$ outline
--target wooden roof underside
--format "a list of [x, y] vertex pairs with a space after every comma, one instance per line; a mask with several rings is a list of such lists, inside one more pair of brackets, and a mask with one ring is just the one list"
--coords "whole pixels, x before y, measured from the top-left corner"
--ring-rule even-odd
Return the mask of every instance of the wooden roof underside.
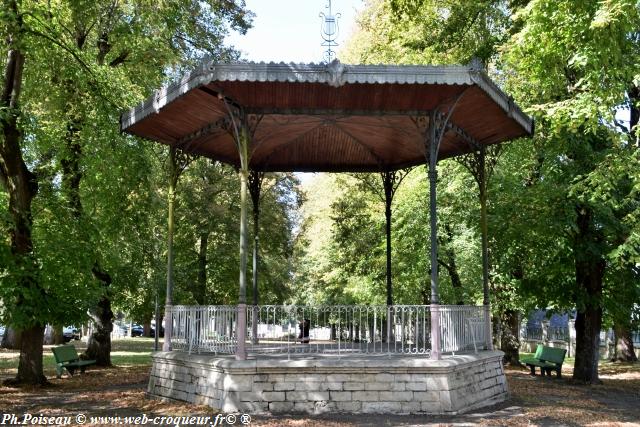
[[122, 116], [121, 127], [126, 132], [180, 148], [188, 152], [239, 166], [239, 160], [230, 123], [230, 113], [240, 108], [246, 115], [253, 134], [250, 150], [250, 168], [264, 171], [323, 171], [328, 172], [393, 170], [425, 163], [424, 143], [427, 132], [429, 114], [433, 110], [446, 114], [459, 97], [449, 121], [454, 126], [444, 135], [438, 159], [460, 155], [475, 150], [477, 146], [494, 144], [532, 134], [534, 124], [481, 72], [465, 67], [413, 67], [345, 66], [333, 63], [328, 66], [320, 65], [251, 64], [205, 65], [172, 87], [160, 91], [144, 103]]

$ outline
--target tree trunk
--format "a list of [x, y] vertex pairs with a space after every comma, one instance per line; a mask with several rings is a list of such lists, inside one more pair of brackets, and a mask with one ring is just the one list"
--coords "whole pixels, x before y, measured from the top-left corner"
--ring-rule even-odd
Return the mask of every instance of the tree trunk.
[[43, 345], [52, 345], [53, 343], [53, 329], [50, 325], [46, 325], [44, 330], [43, 341]]
[[[260, 200], [263, 180], [266, 173], [253, 170], [251, 170], [248, 177], [248, 187], [250, 196], [252, 201], [253, 213], [253, 255], [252, 259], [253, 263], [252, 268], [252, 301], [254, 306], [258, 305], [260, 301], [259, 296], [258, 273], [259, 267], [259, 232], [260, 210]], [[253, 343], [257, 344], [257, 323], [252, 323], [252, 329]]]
[[[82, 117], [71, 115], [68, 119], [66, 132], [64, 136], [65, 151], [60, 161], [62, 172], [62, 186], [68, 200], [69, 206], [78, 227], [83, 214], [83, 209], [81, 199], [80, 186], [84, 175], [81, 168], [81, 163], [83, 152], [80, 137], [83, 121]], [[108, 273], [104, 272], [96, 260], [92, 269], [93, 276], [102, 283], [103, 293], [96, 307], [90, 310], [90, 315], [95, 325], [92, 334], [89, 338], [86, 353], [89, 358], [97, 360], [97, 366], [111, 366], [110, 354], [111, 348], [111, 338], [113, 314], [109, 297], [109, 289], [111, 278]], [[70, 111], [73, 102], [78, 96], [72, 81], [68, 81], [67, 85]], [[78, 42], [78, 48], [82, 48], [82, 42]]]
[[79, 139], [80, 125], [80, 120], [77, 118], [71, 118], [67, 124], [67, 131], [64, 139], [66, 151], [60, 161], [62, 172], [62, 186], [67, 197], [70, 209], [75, 219], [78, 220], [82, 217], [82, 207], [80, 193], [80, 186], [83, 176], [80, 165], [82, 154], [82, 150]]
[[638, 108], [638, 104], [640, 101], [640, 87], [634, 85], [629, 89], [628, 94], [631, 102], [629, 103], [630, 117], [629, 133], [632, 142], [635, 142], [635, 146], [640, 149], [640, 136], [638, 133], [638, 129], [637, 127], [640, 120], [640, 109]]
[[43, 373], [43, 345], [44, 327], [41, 325], [36, 325], [21, 331], [21, 342], [19, 363], [18, 370], [18, 374], [14, 382], [20, 384], [46, 384], [47, 380]]
[[83, 324], [81, 327], [81, 331], [80, 333], [82, 338], [88, 335], [89, 331], [89, 328], [87, 324]]
[[150, 320], [145, 320], [143, 323], [143, 336], [146, 337], [151, 337], [151, 320], [149, 319]]
[[64, 344], [63, 326], [51, 326], [49, 327], [45, 327], [44, 344], [47, 345], [59, 345]]
[[63, 326], [59, 325], [61, 326], [53, 326], [52, 329], [52, 344], [55, 345], [59, 345], [64, 344]]
[[[2, 137], [0, 141], [0, 181], [9, 197], [9, 212], [12, 220], [9, 226], [9, 237], [14, 271], [21, 271], [15, 282], [18, 289], [18, 296], [15, 301], [5, 301], [5, 305], [10, 304], [15, 305], [15, 310], [25, 310], [26, 318], [35, 319], [36, 314], [29, 311], [29, 300], [44, 298], [44, 292], [38, 281], [36, 263], [33, 257], [32, 226], [32, 215], [31, 204], [38, 191], [37, 177], [29, 170], [24, 160], [21, 149], [23, 134], [18, 122], [21, 112], [19, 103], [25, 58], [21, 50], [21, 42], [19, 38], [23, 31], [22, 15], [18, 10], [18, 3], [13, 0], [4, 3], [9, 24], [5, 34], [7, 45], [7, 60], [3, 62], [4, 68], [2, 95], [0, 102], [0, 126], [2, 130]], [[42, 361], [43, 325], [37, 320], [31, 320], [32, 323], [21, 330], [20, 359], [17, 376], [14, 382], [31, 384], [47, 383], [42, 370]]]
[[197, 286], [194, 290], [194, 298], [199, 305], [206, 305], [206, 300], [207, 274], [206, 270], [207, 264], [207, 253], [209, 232], [203, 232], [200, 236], [199, 242], [198, 265]]
[[12, 327], [7, 326], [4, 333], [0, 347], [7, 349], [19, 350], [21, 347], [21, 336], [20, 332]]
[[599, 383], [598, 367], [599, 353], [599, 346], [600, 342], [599, 337], [601, 325], [602, 310], [599, 308], [590, 307], [577, 313], [575, 325], [576, 333], [576, 353], [573, 377], [574, 379], [590, 383]]
[[91, 359], [95, 359], [98, 366], [111, 366], [110, 352], [111, 350], [111, 338], [113, 313], [111, 310], [110, 300], [104, 296], [90, 315], [94, 322], [95, 327], [93, 332], [89, 338], [86, 353], [87, 357]]
[[259, 207], [254, 206], [253, 215], [254, 219], [253, 232], [253, 245], [252, 268], [252, 301], [254, 306], [258, 305], [260, 301], [259, 294], [258, 274], [259, 264], [259, 222], [260, 214]]
[[520, 345], [519, 336], [519, 328], [520, 324], [519, 319], [518, 312], [511, 309], [506, 309], [501, 320], [502, 330], [500, 336], [501, 345], [500, 348], [505, 354], [503, 363], [514, 366], [520, 366], [519, 357], [519, 349]]
[[576, 331], [576, 352], [573, 379], [590, 383], [599, 383], [598, 369], [599, 351], [599, 338], [602, 322], [602, 284], [606, 263], [600, 254], [595, 252], [593, 248], [601, 239], [600, 232], [593, 223], [592, 212], [587, 206], [576, 206], [578, 230], [575, 237], [574, 250], [577, 289], [587, 295], [584, 301], [579, 302], [575, 325]]
[[101, 270], [97, 263], [92, 270], [95, 277], [103, 283], [104, 290], [104, 294], [95, 308], [91, 310], [90, 315], [94, 323], [94, 329], [88, 341], [86, 353], [87, 357], [91, 359], [95, 359], [98, 366], [111, 366], [110, 354], [111, 350], [111, 333], [113, 329], [113, 320], [114, 316], [111, 308], [111, 304], [108, 295], [109, 287], [111, 283], [111, 279], [110, 275]]
[[496, 314], [495, 316], [493, 313], [491, 317], [492, 321], [492, 330], [493, 348], [501, 348], [503, 328], [501, 321], [500, 316]]
[[630, 362], [634, 362], [638, 360], [634, 350], [634, 345], [630, 329], [625, 325], [616, 323], [614, 324], [615, 344], [615, 354], [611, 361]]
[[443, 227], [444, 231], [438, 238], [440, 245], [441, 251], [446, 258], [446, 261], [439, 257], [438, 262], [441, 266], [445, 268], [450, 277], [457, 305], [464, 305], [463, 285], [457, 268], [455, 252], [451, 246], [453, 239], [453, 231], [448, 223], [444, 223]]

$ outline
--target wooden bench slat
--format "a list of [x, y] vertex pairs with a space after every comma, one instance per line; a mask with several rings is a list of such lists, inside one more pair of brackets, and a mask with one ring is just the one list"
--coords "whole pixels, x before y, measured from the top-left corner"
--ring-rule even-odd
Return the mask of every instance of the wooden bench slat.
[[552, 371], [556, 371], [557, 376], [561, 378], [561, 370], [566, 354], [566, 349], [556, 348], [544, 346], [542, 344], [538, 344], [534, 357], [532, 357], [521, 359], [521, 363], [522, 363], [530, 367], [532, 375], [535, 375], [535, 366], [540, 367], [541, 373], [544, 377], [545, 371], [549, 376]]
[[52, 350], [56, 364], [56, 374], [59, 379], [61, 377], [63, 369], [66, 369], [72, 377], [76, 368], [80, 368], [82, 374], [87, 366], [95, 364], [97, 360], [81, 360], [74, 346], [72, 345], [61, 345], [63, 346], [53, 347]]

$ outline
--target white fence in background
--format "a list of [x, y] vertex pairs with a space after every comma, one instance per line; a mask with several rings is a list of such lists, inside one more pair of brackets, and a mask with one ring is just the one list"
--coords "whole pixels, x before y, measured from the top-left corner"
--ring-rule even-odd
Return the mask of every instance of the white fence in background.
[[[247, 306], [247, 330], [241, 334], [246, 342], [249, 353], [274, 354], [315, 353], [327, 353], [340, 355], [357, 354], [421, 354], [429, 357], [431, 350], [431, 307], [427, 305], [362, 306], [348, 305], [305, 306], [289, 305], [264, 305], [260, 306]], [[171, 306], [165, 315], [172, 323], [172, 349], [182, 351], [232, 354], [237, 350], [237, 306]], [[483, 306], [438, 306], [442, 352], [451, 353], [487, 348], [488, 341], [486, 312]]]
[[[575, 352], [576, 340], [575, 321], [570, 319], [566, 326], [550, 326], [548, 321], [543, 321], [537, 326], [527, 325], [526, 319], [522, 324], [519, 335], [521, 350], [528, 352], [534, 352], [538, 343], [542, 343], [549, 346], [566, 348], [569, 357], [575, 357]], [[600, 332], [600, 347], [599, 351], [602, 358], [610, 358], [614, 353], [615, 337], [612, 329]], [[640, 331], [636, 331], [631, 333], [636, 353], [639, 353], [640, 343]]]

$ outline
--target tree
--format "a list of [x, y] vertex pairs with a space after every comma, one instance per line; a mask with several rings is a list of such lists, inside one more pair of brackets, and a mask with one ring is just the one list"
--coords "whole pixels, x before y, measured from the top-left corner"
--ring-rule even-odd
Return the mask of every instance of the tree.
[[[234, 304], [237, 300], [238, 288], [235, 284], [237, 277], [238, 212], [239, 208], [238, 179], [235, 170], [230, 166], [199, 157], [193, 161], [181, 176], [180, 189], [176, 196], [176, 220], [180, 225], [175, 232], [175, 302], [182, 304]], [[297, 179], [291, 174], [274, 174], [265, 174], [260, 203], [261, 220], [260, 233], [262, 242], [260, 246], [261, 304], [284, 303], [289, 295], [289, 279], [292, 236], [297, 205]]]
[[33, 304], [45, 298], [44, 290], [40, 285], [37, 273], [37, 264], [33, 255], [32, 227], [33, 223], [32, 202], [38, 191], [38, 181], [36, 175], [28, 168], [22, 152], [23, 134], [20, 123], [23, 116], [20, 102], [25, 60], [25, 27], [20, 6], [16, 0], [3, 1], [3, 39], [7, 40], [6, 49], [8, 59], [4, 64], [2, 88], [2, 97], [0, 101], [0, 125], [2, 129], [2, 140], [0, 146], [0, 180], [9, 197], [9, 212], [11, 216], [11, 223], [8, 227], [11, 251], [8, 259], [10, 275], [5, 286], [13, 288], [10, 298], [4, 298], [4, 304], [15, 307], [9, 320], [11, 325], [19, 329], [21, 335], [20, 356], [16, 383], [38, 384], [45, 383], [46, 379], [42, 373], [42, 346], [44, 325], [39, 316], [38, 309], [41, 304]]
[[[383, 231], [386, 223], [382, 214], [385, 209], [378, 182], [373, 180], [374, 174], [366, 177], [368, 183], [363, 183], [363, 177], [318, 174], [308, 183], [303, 184], [307, 189], [303, 212], [303, 219], [293, 263], [297, 268], [294, 283], [314, 283], [305, 298], [316, 303], [335, 304], [359, 303], [368, 304], [385, 304], [385, 256], [386, 242]], [[474, 257], [479, 257], [479, 245], [471, 224], [467, 224], [467, 210], [475, 196], [467, 189], [474, 188], [469, 176], [456, 163], [449, 162], [442, 165], [441, 173], [443, 177], [438, 189], [442, 202], [439, 207], [441, 246], [437, 262], [448, 267], [441, 281], [441, 301], [449, 304], [464, 301], [479, 301], [480, 270]], [[391, 245], [393, 253], [392, 262], [397, 279], [394, 283], [394, 304], [429, 304], [427, 273], [428, 216], [424, 169], [416, 168], [406, 176], [395, 197], [395, 222]], [[478, 217], [476, 208], [471, 216]]]
[[433, 0], [370, 0], [358, 18], [358, 29], [348, 41], [341, 55], [348, 62], [355, 63], [460, 64], [467, 64], [474, 58], [478, 58], [486, 63], [495, 56], [497, 47], [501, 45], [507, 36], [510, 23], [510, 6], [517, 7], [520, 1], [487, 0], [472, 2], [464, 2], [456, 0], [437, 1]]
[[[7, 167], [4, 183], [9, 195], [9, 207], [18, 222], [7, 230], [8, 236], [16, 235], [21, 249], [7, 254], [9, 277], [18, 285], [4, 287], [2, 298], [5, 306], [12, 306], [15, 297], [25, 309], [23, 315], [16, 312], [5, 316], [10, 325], [23, 328], [23, 346], [29, 346], [29, 356], [20, 357], [33, 372], [30, 376], [19, 370], [18, 379], [25, 382], [41, 381], [41, 333], [43, 322], [60, 322], [58, 318], [67, 308], [77, 318], [78, 309], [93, 301], [99, 304], [94, 311], [101, 339], [92, 340], [89, 347], [103, 364], [108, 364], [108, 337], [111, 321], [110, 296], [115, 273], [105, 267], [113, 257], [101, 250], [107, 246], [104, 239], [118, 236], [100, 234], [101, 228], [87, 212], [86, 198], [92, 191], [86, 183], [93, 175], [94, 159], [86, 155], [95, 145], [107, 148], [100, 154], [108, 154], [111, 144], [131, 140], [118, 135], [117, 124], [120, 110], [145, 96], [174, 72], [193, 63], [194, 59], [207, 54], [219, 58], [235, 57], [235, 53], [221, 42], [230, 26], [244, 32], [251, 19], [242, 2], [184, 1], [157, 4], [154, 8], [136, 2], [78, 3], [5, 2], [2, 30], [10, 60], [5, 67], [3, 110], [3, 162]], [[78, 273], [79, 269], [65, 269], [73, 278], [54, 273], [36, 277], [36, 264], [51, 265], [53, 260], [29, 256], [37, 248], [43, 256], [51, 253], [31, 238], [31, 225], [41, 220], [31, 215], [31, 202], [38, 191], [39, 171], [46, 175], [49, 168], [62, 177], [62, 192], [53, 181], [49, 209], [62, 199], [66, 201], [71, 219], [67, 214], [52, 220], [61, 227], [72, 224], [70, 237], [83, 248], [80, 259], [71, 261], [87, 273]], [[77, 301], [69, 301], [60, 286], [66, 282], [82, 290]], [[43, 294], [39, 281], [45, 279], [56, 285]], [[27, 109], [19, 108], [20, 88], [25, 96], [22, 103]], [[25, 69], [24, 56], [30, 57]], [[42, 232], [43, 236], [54, 237], [51, 233]], [[46, 86], [47, 96], [41, 94]]]
[[[576, 321], [577, 339], [574, 378], [589, 382], [598, 382], [598, 343], [604, 305], [603, 292], [607, 284], [605, 279], [611, 257], [624, 253], [629, 242], [629, 230], [637, 226], [634, 220], [637, 203], [628, 203], [634, 200], [634, 173], [630, 174], [629, 166], [637, 156], [636, 150], [607, 123], [613, 123], [616, 106], [622, 104], [634, 75], [638, 49], [637, 43], [630, 35], [640, 24], [637, 6], [627, 1], [583, 2], [578, 5], [572, 2], [533, 1], [517, 15], [517, 30], [505, 48], [505, 63], [513, 70], [511, 87], [514, 94], [536, 114], [549, 144], [549, 152], [562, 148], [557, 155], [562, 161], [547, 156], [546, 161], [560, 164], [560, 170], [567, 173], [564, 186], [569, 204], [565, 217], [570, 228], [565, 234], [572, 250], [575, 275], [574, 303], [578, 310]], [[611, 168], [613, 156], [627, 158], [618, 168]]]
[[[500, 242], [491, 249], [497, 259], [494, 277], [498, 288], [544, 307], [577, 308], [578, 354], [573, 378], [597, 383], [597, 342], [603, 311], [608, 305], [608, 287], [618, 286], [620, 291], [638, 287], [625, 278], [637, 263], [637, 171], [630, 165], [637, 164], [637, 118], [638, 6], [633, 2], [625, 0], [575, 2], [542, 0], [520, 1], [445, 2], [392, 0], [372, 1], [361, 18], [360, 30], [347, 50], [347, 58], [368, 62], [408, 61], [421, 63], [466, 62], [475, 55], [489, 63], [489, 70], [537, 120], [537, 134], [533, 144], [535, 153], [530, 176], [519, 174], [519, 192], [523, 195], [515, 206], [527, 216], [524, 221], [511, 221], [507, 213], [520, 217], [522, 213], [502, 206], [495, 212]], [[626, 129], [614, 114], [623, 105], [630, 105], [631, 121]], [[514, 187], [512, 181], [498, 178], [493, 185]], [[511, 169], [516, 167], [505, 162], [496, 166]], [[522, 238], [535, 233], [536, 239]], [[518, 322], [509, 321], [512, 330]], [[510, 162], [519, 161], [506, 154]], [[515, 231], [503, 230], [511, 226]]]
[[373, 174], [353, 174], [352, 176], [357, 179], [365, 191], [369, 191], [376, 195], [384, 205], [386, 246], [386, 299], [387, 305], [393, 305], [392, 266], [392, 242], [391, 235], [393, 198], [400, 185], [411, 169], [407, 169], [396, 171], [385, 171], [380, 173], [378, 177]]

